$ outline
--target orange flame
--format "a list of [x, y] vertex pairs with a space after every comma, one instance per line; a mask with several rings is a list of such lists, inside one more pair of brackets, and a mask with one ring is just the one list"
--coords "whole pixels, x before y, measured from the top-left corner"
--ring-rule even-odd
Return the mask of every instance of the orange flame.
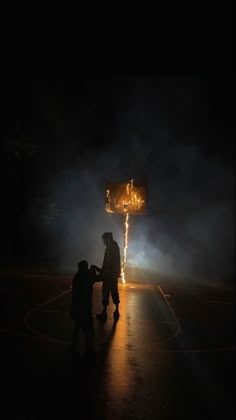
[[128, 244], [129, 218], [129, 214], [142, 214], [145, 212], [146, 200], [146, 189], [144, 185], [134, 185], [134, 179], [125, 184], [107, 184], [106, 197], [106, 205], [105, 209], [107, 213], [116, 213], [125, 215], [124, 228], [124, 239], [123, 254], [121, 268], [121, 276], [122, 284], [126, 282], [125, 270], [126, 266]]
[[109, 184], [106, 191], [106, 206], [105, 210], [109, 213], [115, 213], [126, 214], [126, 213], [133, 214], [131, 213], [138, 214], [142, 214], [145, 210], [146, 199], [144, 187], [140, 186], [134, 186], [134, 180], [132, 179], [126, 184]]

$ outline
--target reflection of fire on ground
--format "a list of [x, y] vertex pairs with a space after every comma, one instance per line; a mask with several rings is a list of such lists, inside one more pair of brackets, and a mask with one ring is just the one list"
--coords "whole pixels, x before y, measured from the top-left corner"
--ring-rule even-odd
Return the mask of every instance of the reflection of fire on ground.
[[116, 395], [117, 400], [120, 402], [129, 397], [129, 393], [131, 392], [132, 388], [131, 384], [132, 380], [131, 375], [131, 370], [129, 365], [128, 354], [128, 343], [129, 337], [127, 329], [127, 319], [128, 315], [127, 311], [128, 305], [127, 299], [128, 295], [127, 291], [123, 290], [123, 285], [120, 291], [122, 306], [121, 310], [122, 316], [117, 324], [115, 332], [110, 349], [108, 358], [108, 362], [110, 365], [112, 374], [107, 378], [109, 379], [107, 385], [112, 395]]

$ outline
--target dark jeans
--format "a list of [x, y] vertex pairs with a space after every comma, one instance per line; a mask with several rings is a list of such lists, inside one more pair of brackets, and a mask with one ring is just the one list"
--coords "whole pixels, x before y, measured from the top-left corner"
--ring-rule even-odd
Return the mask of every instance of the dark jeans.
[[80, 329], [81, 329], [83, 333], [85, 338], [85, 342], [87, 350], [92, 348], [93, 346], [94, 326], [92, 317], [87, 318], [89, 319], [85, 319], [79, 320], [81, 319], [74, 320], [74, 329], [73, 333], [72, 338], [74, 345], [77, 341]]
[[119, 299], [118, 286], [118, 278], [108, 278], [110, 279], [105, 279], [103, 282], [102, 291], [102, 295], [103, 299], [102, 302], [104, 306], [107, 306], [109, 303], [109, 298], [110, 294], [111, 294], [113, 302], [116, 306], [120, 301]]

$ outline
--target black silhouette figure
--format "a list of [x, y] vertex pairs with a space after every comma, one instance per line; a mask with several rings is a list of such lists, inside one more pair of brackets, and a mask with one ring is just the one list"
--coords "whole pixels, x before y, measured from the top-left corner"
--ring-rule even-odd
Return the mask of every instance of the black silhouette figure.
[[102, 294], [103, 300], [102, 298], [103, 309], [101, 313], [97, 314], [96, 318], [101, 321], [106, 321], [107, 317], [107, 307], [109, 303], [109, 295], [111, 294], [113, 302], [115, 306], [115, 310], [113, 314], [115, 321], [119, 319], [119, 304], [118, 281], [118, 277], [120, 277], [121, 264], [120, 263], [120, 251], [119, 247], [117, 243], [113, 238], [112, 232], [106, 232], [101, 236], [106, 246], [106, 249], [103, 262], [102, 269], [94, 266], [97, 271], [101, 276], [101, 280], [103, 281]]
[[74, 320], [74, 329], [72, 339], [72, 349], [75, 349], [77, 344], [80, 329], [82, 330], [85, 338], [86, 347], [87, 353], [91, 354], [94, 350], [94, 345], [93, 340], [94, 332], [93, 317], [92, 312], [93, 290], [93, 286], [94, 282], [101, 281], [100, 276], [96, 274], [96, 270], [92, 265], [89, 270], [87, 261], [84, 260], [78, 263], [78, 271], [74, 277], [72, 281], [72, 301], [70, 313], [72, 320]]

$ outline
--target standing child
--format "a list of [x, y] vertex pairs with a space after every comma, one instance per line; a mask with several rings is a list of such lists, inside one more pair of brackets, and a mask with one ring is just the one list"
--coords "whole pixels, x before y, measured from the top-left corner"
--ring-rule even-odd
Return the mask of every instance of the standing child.
[[72, 339], [72, 348], [75, 349], [77, 342], [80, 329], [82, 330], [85, 338], [86, 348], [87, 352], [89, 353], [93, 352], [94, 348], [93, 338], [94, 334], [93, 316], [92, 312], [93, 294], [93, 285], [95, 281], [100, 281], [100, 276], [96, 274], [96, 272], [92, 265], [89, 270], [87, 261], [84, 260], [78, 263], [78, 271], [74, 277], [72, 281], [72, 299], [71, 310], [70, 312], [72, 320], [74, 320], [74, 329]]

